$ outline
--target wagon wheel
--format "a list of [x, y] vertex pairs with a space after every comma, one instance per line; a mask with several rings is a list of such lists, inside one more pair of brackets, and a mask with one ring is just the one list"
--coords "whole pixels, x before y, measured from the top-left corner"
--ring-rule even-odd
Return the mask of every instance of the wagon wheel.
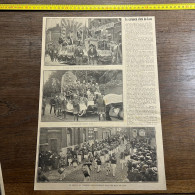
[[98, 114], [99, 116], [99, 120], [101, 121], [105, 121], [105, 113], [103, 114]]
[[77, 115], [80, 116], [84, 116], [86, 113], [87, 112], [83, 110]]
[[60, 56], [57, 57], [58, 62], [62, 62], [62, 57]]

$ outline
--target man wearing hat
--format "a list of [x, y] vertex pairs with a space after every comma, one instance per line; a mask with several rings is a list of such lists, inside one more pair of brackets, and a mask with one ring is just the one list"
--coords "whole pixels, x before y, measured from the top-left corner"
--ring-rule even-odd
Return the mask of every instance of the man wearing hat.
[[94, 45], [92, 44], [90, 44], [89, 47], [88, 53], [88, 57], [89, 65], [97, 65], [97, 51]]
[[83, 166], [82, 165], [82, 170], [84, 177], [84, 182], [86, 182], [90, 181], [90, 172], [89, 165], [87, 161], [88, 160], [85, 160]]
[[46, 102], [46, 101], [45, 97], [43, 97], [42, 104], [42, 116], [46, 115], [45, 114]]
[[101, 117], [102, 115], [104, 119], [105, 111], [105, 102], [102, 96], [100, 95], [98, 95], [97, 104], [98, 109], [99, 121], [101, 120]]
[[111, 165], [113, 173], [113, 177], [115, 177], [116, 167], [117, 161], [115, 153], [113, 153], [111, 157], [111, 161], [110, 159], [111, 163]]
[[83, 56], [84, 54], [83, 49], [82, 49], [80, 44], [78, 44], [77, 47], [74, 52], [74, 56], [76, 60], [76, 65], [82, 65], [83, 61]]
[[52, 111], [53, 108], [54, 111], [54, 115], [56, 113], [55, 106], [56, 102], [54, 97], [53, 96], [50, 100], [50, 115]]
[[73, 104], [73, 109], [74, 121], [78, 121], [78, 116], [80, 108], [79, 104], [79, 100], [76, 94], [74, 95]]

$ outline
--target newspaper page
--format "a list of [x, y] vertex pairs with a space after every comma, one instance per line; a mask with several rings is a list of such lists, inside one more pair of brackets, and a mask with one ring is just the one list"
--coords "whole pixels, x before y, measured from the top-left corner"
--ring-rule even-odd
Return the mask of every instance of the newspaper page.
[[4, 186], [2, 173], [1, 164], [0, 165], [0, 195], [5, 195]]
[[35, 190], [166, 190], [160, 108], [158, 78], [156, 45], [155, 24], [155, 17], [149, 17], [52, 17], [45, 17], [43, 21], [41, 75], [40, 88], [39, 116], [35, 176]]

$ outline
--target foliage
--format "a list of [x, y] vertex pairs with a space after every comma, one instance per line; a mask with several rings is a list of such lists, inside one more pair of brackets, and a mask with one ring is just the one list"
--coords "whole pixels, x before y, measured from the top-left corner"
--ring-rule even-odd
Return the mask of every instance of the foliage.
[[[100, 84], [101, 88], [109, 88], [122, 86], [122, 71], [118, 70], [111, 70], [107, 71], [97, 70], [72, 70], [71, 72], [76, 76], [80, 82], [83, 82], [85, 79], [85, 82], [89, 82], [98, 83]], [[62, 77], [66, 72], [70, 72], [69, 70], [61, 70], [59, 71], [52, 71], [52, 72], [47, 81], [45, 82], [43, 90], [43, 95], [49, 97], [51, 97], [52, 94], [60, 93], [61, 91], [61, 83]], [[55, 80], [55, 85], [53, 84], [54, 82]]]

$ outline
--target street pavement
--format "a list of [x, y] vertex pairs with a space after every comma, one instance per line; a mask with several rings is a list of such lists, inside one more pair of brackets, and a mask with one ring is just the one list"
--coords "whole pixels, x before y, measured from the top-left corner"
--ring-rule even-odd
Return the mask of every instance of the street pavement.
[[61, 63], [56, 60], [52, 62], [49, 55], [46, 55], [45, 58], [45, 65], [51, 66], [52, 65], [63, 65], [63, 66], [67, 64]]
[[[124, 182], [128, 181], [127, 178], [127, 167], [124, 166], [122, 170], [122, 168], [120, 162], [120, 153], [118, 153], [116, 154], [117, 160], [116, 171], [115, 178], [112, 174], [112, 168], [108, 176], [106, 176], [106, 164], [101, 165], [101, 170], [98, 174], [97, 171], [97, 169], [95, 169], [94, 164], [91, 173], [90, 182]], [[83, 182], [84, 180], [84, 178], [82, 170], [82, 165], [80, 165], [75, 168], [71, 166], [66, 168], [65, 173], [64, 171], [65, 177], [62, 181], [59, 181], [60, 176], [56, 169], [49, 172], [46, 173], [46, 175], [50, 181], [51, 182], [74, 182]], [[120, 149], [123, 150], [125, 146], [121, 144]]]
[[[74, 122], [74, 117], [72, 113], [68, 113], [66, 114], [66, 118], [64, 118], [61, 116], [57, 117], [54, 113], [54, 111], [52, 107], [52, 111], [50, 115], [50, 104], [46, 104], [45, 113], [45, 114], [46, 115], [42, 116], [41, 121], [44, 122]], [[98, 114], [96, 114], [88, 113], [87, 115], [79, 117], [78, 120], [78, 122], [99, 122], [99, 118]], [[112, 117], [112, 121], [119, 121], [119, 119], [117, 118]]]
[[[58, 117], [55, 115], [53, 109], [51, 115], [50, 113], [50, 106], [51, 105], [47, 104], [45, 110], [45, 114], [46, 115], [42, 116], [42, 122], [72, 122], [74, 121], [74, 117], [72, 113], [67, 113], [65, 120], [64, 118], [60, 116]], [[97, 122], [99, 121], [99, 118], [97, 114], [89, 114], [86, 116], [79, 117], [78, 121], [81, 122], [86, 122], [90, 121]]]

